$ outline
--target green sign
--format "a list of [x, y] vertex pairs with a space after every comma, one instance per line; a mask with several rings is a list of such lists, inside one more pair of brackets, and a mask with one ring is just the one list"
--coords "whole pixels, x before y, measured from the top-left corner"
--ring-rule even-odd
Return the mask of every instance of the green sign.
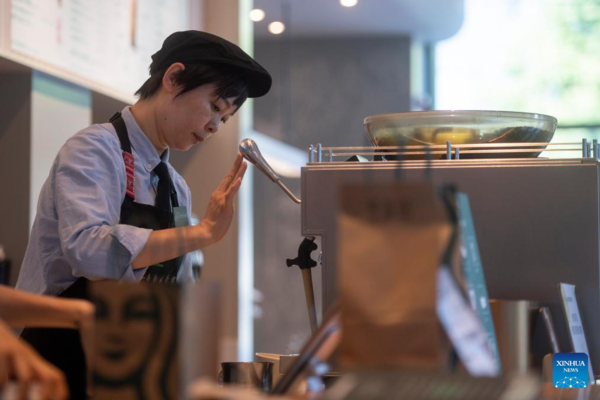
[[476, 312], [480, 319], [486, 331], [489, 344], [498, 365], [499, 370], [501, 370], [500, 358], [496, 336], [492, 317], [489, 305], [489, 301], [486, 283], [478, 248], [477, 240], [469, 203], [468, 196], [463, 193], [457, 193], [456, 198], [458, 213], [461, 242], [462, 267], [464, 276], [467, 283], [468, 296], [472, 307]]

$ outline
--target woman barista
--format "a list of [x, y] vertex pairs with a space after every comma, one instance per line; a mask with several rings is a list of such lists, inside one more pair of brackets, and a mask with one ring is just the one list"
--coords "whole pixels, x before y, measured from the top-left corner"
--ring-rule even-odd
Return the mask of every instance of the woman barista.
[[[199, 31], [175, 32], [165, 40], [162, 47], [152, 58], [150, 77], [136, 93], [141, 98], [131, 107], [127, 107], [112, 117], [109, 123], [88, 127], [69, 139], [59, 152], [41, 192], [36, 217], [16, 288], [32, 292], [76, 298], [85, 297], [85, 281], [106, 279], [169, 282], [194, 280], [188, 252], [206, 247], [220, 240], [230, 228], [234, 210], [233, 202], [247, 167], [239, 153], [228, 174], [212, 195], [203, 220], [198, 226], [183, 226], [180, 216], [190, 216], [190, 191], [184, 180], [168, 163], [170, 150], [186, 150], [216, 133], [220, 125], [230, 119], [248, 97], [259, 97], [267, 93], [271, 85], [270, 74], [238, 47], [222, 38]], [[27, 329], [21, 335], [45, 357], [65, 372], [73, 398], [84, 398], [86, 378], [85, 360], [77, 332], [72, 330]]]

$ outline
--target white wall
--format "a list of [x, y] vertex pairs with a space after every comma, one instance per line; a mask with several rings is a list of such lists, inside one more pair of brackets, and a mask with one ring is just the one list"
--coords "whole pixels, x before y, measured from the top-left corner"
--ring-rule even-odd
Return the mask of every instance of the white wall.
[[92, 113], [91, 108], [91, 94], [89, 90], [80, 87], [39, 72], [34, 71], [32, 75], [31, 110], [31, 161], [30, 194], [30, 226], [32, 225], [35, 217], [40, 190], [47, 178], [53, 162], [59, 150], [69, 137], [91, 124]]

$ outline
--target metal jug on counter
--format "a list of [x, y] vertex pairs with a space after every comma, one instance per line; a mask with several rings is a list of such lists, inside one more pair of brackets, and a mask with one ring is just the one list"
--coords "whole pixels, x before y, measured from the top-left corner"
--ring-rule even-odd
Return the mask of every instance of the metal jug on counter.
[[222, 369], [221, 374], [221, 378], [224, 385], [231, 385], [242, 388], [256, 388], [264, 392], [268, 392], [271, 390], [273, 378], [273, 369], [274, 363], [270, 362], [221, 362]]

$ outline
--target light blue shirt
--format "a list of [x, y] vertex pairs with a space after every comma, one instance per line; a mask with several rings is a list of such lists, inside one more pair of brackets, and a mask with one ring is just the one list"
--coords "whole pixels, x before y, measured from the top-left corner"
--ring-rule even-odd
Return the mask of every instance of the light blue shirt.
[[[146, 269], [133, 270], [131, 263], [144, 247], [152, 230], [119, 224], [121, 205], [125, 197], [126, 177], [120, 141], [111, 123], [89, 126], [71, 137], [60, 150], [54, 161], [49, 175], [40, 192], [36, 215], [27, 249], [17, 282], [17, 288], [34, 293], [55, 295], [61, 293], [80, 277], [96, 280], [106, 279], [140, 281]], [[128, 132], [135, 161], [135, 202], [154, 205], [158, 178], [152, 171], [161, 158], [126, 106], [122, 113]], [[191, 193], [185, 181], [168, 163], [169, 153], [168, 149], [161, 157], [167, 166], [176, 189], [180, 206], [186, 206], [189, 215], [191, 211]], [[192, 281], [193, 277], [190, 255], [185, 255], [178, 274], [178, 281]]]

